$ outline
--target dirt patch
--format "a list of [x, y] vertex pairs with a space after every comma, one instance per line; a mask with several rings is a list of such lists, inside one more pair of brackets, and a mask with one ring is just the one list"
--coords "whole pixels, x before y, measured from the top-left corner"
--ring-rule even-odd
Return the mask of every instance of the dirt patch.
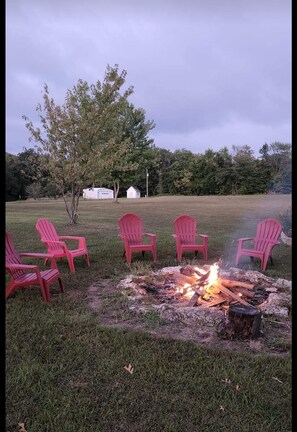
[[197, 322], [193, 325], [186, 324], [181, 322], [172, 322], [161, 317], [157, 311], [152, 310], [142, 314], [138, 312], [133, 312], [129, 306], [128, 294], [120, 290], [117, 283], [109, 279], [101, 279], [88, 288], [87, 293], [87, 301], [92, 310], [97, 311], [100, 324], [116, 328], [127, 329], [143, 331], [156, 336], [171, 339], [177, 339], [190, 341], [197, 344], [211, 348], [219, 348], [240, 352], [245, 351], [257, 354], [288, 355], [291, 351], [291, 342], [292, 336], [291, 321], [290, 317], [283, 317], [270, 315], [262, 317], [261, 334], [257, 339], [239, 340], [228, 340], [220, 335], [220, 321], [216, 324], [210, 323], [208, 325]]

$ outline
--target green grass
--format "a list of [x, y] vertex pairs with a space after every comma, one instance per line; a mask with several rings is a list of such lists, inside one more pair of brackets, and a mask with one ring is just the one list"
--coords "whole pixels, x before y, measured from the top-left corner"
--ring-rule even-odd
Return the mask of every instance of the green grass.
[[[291, 205], [291, 195], [259, 195], [255, 196], [201, 197], [163, 197], [134, 200], [120, 199], [118, 204], [108, 201], [81, 201], [79, 208], [79, 225], [69, 227], [63, 201], [56, 200], [6, 203], [6, 228], [11, 234], [18, 251], [44, 252], [35, 227], [38, 217], [47, 217], [54, 222], [60, 234], [81, 235], [86, 237], [92, 266], [88, 269], [83, 257], [75, 259], [76, 273], [71, 274], [65, 261], [58, 264], [67, 290], [61, 295], [53, 286], [51, 304], [44, 304], [36, 287], [16, 291], [6, 302], [6, 432], [19, 431], [18, 423], [24, 423], [27, 432], [89, 432], [152, 431], [173, 432], [220, 431], [291, 432], [291, 357], [216, 350], [181, 341], [160, 339], [142, 332], [103, 327], [98, 314], [89, 309], [87, 287], [101, 278], [112, 278], [117, 281], [129, 273], [142, 274], [166, 266], [176, 265], [175, 246], [172, 236], [172, 219], [185, 212], [197, 218], [199, 231], [209, 235], [209, 264], [221, 260], [223, 267], [234, 266], [237, 238], [253, 236], [257, 222], [266, 217], [279, 218], [279, 214]], [[145, 231], [157, 233], [158, 263], [152, 265], [151, 254], [134, 254], [131, 268], [123, 261], [123, 245], [118, 237], [117, 220], [125, 212], [134, 212], [143, 218]], [[292, 249], [282, 244], [273, 250], [273, 264], [263, 273], [274, 278], [292, 279]], [[117, 310], [124, 307], [125, 300], [119, 294], [119, 298], [111, 298], [105, 307]], [[156, 313], [146, 317], [148, 329], [163, 325]], [[252, 266], [249, 260], [242, 260], [240, 267], [260, 270], [257, 262]], [[130, 363], [134, 368], [133, 375], [123, 368]], [[193, 255], [189, 253], [184, 262], [192, 262]], [[282, 345], [283, 340], [276, 340], [276, 344]], [[204, 264], [198, 255], [198, 263]]]

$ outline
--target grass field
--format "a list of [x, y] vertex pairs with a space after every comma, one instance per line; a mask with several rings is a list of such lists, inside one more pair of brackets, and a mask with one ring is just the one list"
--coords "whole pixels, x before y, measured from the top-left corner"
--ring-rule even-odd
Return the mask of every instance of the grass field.
[[[92, 267], [87, 268], [84, 257], [75, 259], [76, 273], [70, 274], [66, 261], [59, 263], [66, 290], [62, 295], [54, 287], [50, 304], [44, 304], [36, 287], [16, 291], [6, 302], [6, 432], [19, 431], [18, 423], [24, 423], [27, 432], [54, 431], [77, 432], [164, 431], [173, 432], [220, 431], [291, 432], [291, 357], [250, 353], [226, 352], [176, 340], [159, 339], [142, 332], [115, 329], [103, 326], [97, 314], [88, 307], [86, 288], [99, 279], [112, 278], [115, 282], [130, 273], [176, 265], [175, 244], [171, 235], [173, 231], [172, 220], [184, 212], [196, 218], [199, 232], [209, 235], [209, 264], [221, 260], [222, 267], [234, 266], [237, 238], [254, 236], [257, 222], [266, 217], [278, 218], [291, 204], [291, 195], [258, 195], [254, 196], [167, 197], [145, 198], [138, 200], [119, 199], [119, 204], [108, 201], [81, 201], [79, 207], [79, 224], [69, 227], [64, 202], [56, 199], [6, 203], [6, 228], [11, 234], [18, 252], [44, 252], [34, 225], [39, 217], [47, 217], [53, 221], [59, 234], [86, 236]], [[149, 253], [133, 255], [131, 268], [124, 262], [122, 241], [118, 238], [117, 219], [126, 212], [134, 212], [143, 218], [144, 231], [157, 233], [158, 262], [153, 264]], [[269, 265], [264, 273], [274, 278], [292, 279], [292, 249], [282, 244], [273, 250], [273, 266]], [[248, 258], [240, 262], [240, 268], [260, 270], [257, 261], [253, 266]], [[135, 371], [131, 375], [123, 367], [131, 362]], [[184, 262], [192, 262], [193, 255], [189, 253]], [[199, 254], [195, 263], [204, 264]]]

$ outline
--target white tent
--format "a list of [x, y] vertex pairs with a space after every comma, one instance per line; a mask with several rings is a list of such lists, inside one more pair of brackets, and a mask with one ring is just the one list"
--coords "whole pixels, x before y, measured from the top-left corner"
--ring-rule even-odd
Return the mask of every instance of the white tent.
[[94, 187], [94, 188], [83, 189], [83, 199], [112, 199], [114, 198], [114, 194], [112, 189], [105, 188], [101, 187], [97, 188]]
[[127, 190], [126, 193], [127, 191], [127, 198], [139, 198], [141, 197], [141, 193], [139, 189], [138, 188], [134, 186], [130, 186]]

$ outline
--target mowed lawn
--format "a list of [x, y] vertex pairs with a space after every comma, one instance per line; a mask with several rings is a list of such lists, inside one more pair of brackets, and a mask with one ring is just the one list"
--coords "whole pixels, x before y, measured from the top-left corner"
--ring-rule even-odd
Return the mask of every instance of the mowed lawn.
[[[38, 217], [46, 217], [53, 221], [60, 235], [77, 235], [86, 237], [91, 263], [88, 269], [84, 257], [75, 258], [76, 274], [71, 274], [65, 260], [58, 264], [62, 274], [66, 290], [62, 295], [54, 286], [50, 304], [43, 303], [38, 289], [34, 287], [16, 291], [6, 302], [6, 432], [19, 431], [18, 423], [24, 423], [27, 432], [54, 431], [79, 432], [162, 431], [175, 432], [218, 431], [291, 432], [291, 357], [245, 352], [241, 354], [206, 348], [189, 342], [160, 339], [145, 333], [104, 327], [96, 313], [88, 307], [87, 288], [101, 278], [112, 278], [115, 282], [130, 273], [177, 265], [172, 222], [176, 216], [185, 213], [195, 217], [198, 225], [198, 231], [209, 236], [208, 264], [220, 261], [222, 267], [234, 267], [237, 242], [238, 237], [251, 237], [255, 234], [256, 224], [264, 218], [279, 218], [291, 205], [291, 195], [258, 195], [254, 196], [163, 197], [134, 199], [121, 198], [117, 204], [109, 200], [81, 201], [79, 205], [79, 223], [73, 227], [69, 225], [63, 200], [35, 200], [6, 203], [6, 228], [11, 234], [18, 252], [45, 252], [35, 227]], [[145, 231], [157, 234], [158, 263], [153, 264], [150, 253], [133, 255], [131, 268], [124, 262], [122, 241], [118, 237], [117, 219], [126, 212], [133, 212], [142, 217]], [[282, 244], [273, 249], [273, 266], [269, 265], [264, 273], [274, 278], [292, 279], [292, 248]], [[242, 268], [259, 270], [259, 264], [246, 258], [239, 263]], [[184, 263], [193, 262], [193, 253], [185, 254]], [[129, 373], [123, 366], [133, 365], [133, 373]], [[195, 263], [203, 265], [202, 257], [198, 255]]]

